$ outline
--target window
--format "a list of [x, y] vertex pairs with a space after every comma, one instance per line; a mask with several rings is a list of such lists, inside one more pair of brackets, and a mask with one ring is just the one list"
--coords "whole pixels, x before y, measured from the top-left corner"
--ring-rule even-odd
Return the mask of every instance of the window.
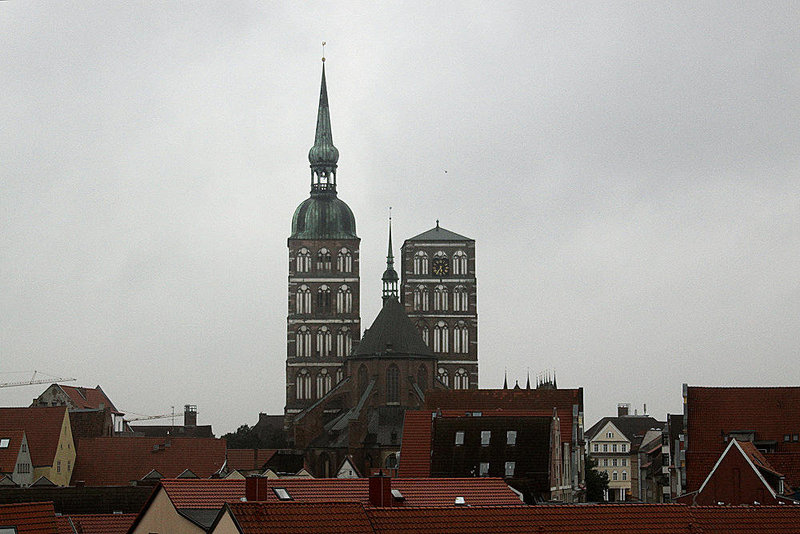
[[17, 534], [18, 532], [16, 528], [17, 527], [0, 527], [0, 534]]
[[311, 357], [311, 332], [309, 328], [305, 326], [303, 326], [298, 329], [296, 336], [296, 352], [298, 357]]
[[469, 389], [469, 376], [466, 370], [460, 367], [456, 372], [454, 378], [454, 389]]
[[288, 492], [285, 488], [279, 488], [275, 487], [277, 488], [273, 488], [273, 490], [278, 499], [284, 501], [288, 500], [292, 500], [292, 498]]
[[[21, 447], [21, 451], [23, 452], [27, 452], [27, 447], [26, 443], [22, 443]], [[1, 446], [0, 448], [2, 448]]]
[[358, 382], [359, 394], [363, 394], [367, 386], [368, 380], [368, 376], [366, 367], [363, 363], [359, 368], [358, 373]]
[[468, 293], [466, 287], [462, 286], [457, 286], [453, 291], [453, 311], [460, 311], [464, 312], [468, 311]]
[[311, 399], [311, 377], [307, 369], [301, 369], [296, 376], [296, 396], [298, 400], [306, 400]]
[[621, 444], [621, 452], [627, 452], [627, 444], [623, 444], [625, 443]]
[[331, 271], [331, 254], [329, 250], [323, 247], [318, 253], [317, 258], [317, 262], [316, 269], [319, 271]]
[[413, 274], [428, 274], [428, 255], [423, 251], [419, 251], [414, 255], [413, 266]]
[[426, 286], [421, 285], [414, 289], [413, 298], [413, 309], [417, 311], [429, 311], [429, 292]]
[[352, 312], [352, 292], [350, 288], [346, 285], [342, 285], [338, 290], [337, 295], [336, 312], [340, 314], [347, 314]]
[[627, 466], [627, 459], [625, 458], [624, 457], [621, 461], [621, 465], [623, 466]]
[[311, 255], [307, 248], [301, 248], [298, 252], [296, 258], [296, 271], [300, 273], [303, 272], [309, 272], [311, 263]]
[[507, 431], [507, 445], [516, 445], [517, 431], [513, 430], [509, 431]]
[[625, 481], [627, 480], [627, 471], [622, 471], [622, 480]]
[[421, 365], [418, 370], [417, 375], [417, 384], [419, 388], [423, 391], [427, 390], [428, 388], [427, 375], [427, 371], [425, 365]]
[[300, 314], [304, 314], [311, 313], [311, 293], [310, 289], [307, 285], [303, 285], [297, 290], [296, 297], [296, 313]]
[[453, 349], [454, 353], [469, 354], [469, 347], [468, 343], [469, 339], [469, 334], [467, 325], [462, 320], [454, 327], [453, 338]]
[[593, 452], [599, 452], [599, 444], [595, 443], [594, 445], [593, 443]]
[[612, 466], [614, 467], [618, 466], [618, 460], [619, 459], [615, 458], [613, 459], [612, 460]]
[[612, 444], [612, 452], [617, 452], [617, 444]]
[[608, 452], [608, 444], [603, 444], [603, 453]]
[[417, 322], [416, 326], [425, 344], [429, 346], [429, 331], [427, 326], [422, 322]]
[[487, 476], [489, 471], [489, 463], [487, 462], [480, 462], [479, 467], [479, 475], [482, 476]]
[[491, 431], [489, 430], [484, 430], [482, 431], [481, 432], [481, 445], [484, 446], [488, 446], [490, 443], [491, 435]]
[[509, 462], [505, 462], [505, 475], [506, 477], [510, 477], [514, 476], [515, 464], [515, 462], [511, 461]]
[[457, 431], [455, 434], [455, 445], [463, 445], [464, 443], [464, 431]]
[[612, 479], [613, 481], [617, 481], [618, 479], [618, 473], [617, 471], [613, 471], [612, 474]]
[[61, 460], [57, 460], [57, 473], [61, 473]]
[[437, 377], [445, 386], [449, 386], [449, 377], [448, 372], [447, 370], [443, 368], [439, 368], [437, 372]]
[[800, 439], [800, 434], [793, 434], [792, 439], [793, 442], [798, 442]]
[[317, 376], [317, 397], [320, 398], [322, 397], [330, 391], [332, 384], [332, 377], [324, 367]]
[[393, 364], [388, 367], [386, 375], [387, 402], [392, 403], [396, 403], [400, 401], [399, 384], [399, 370], [397, 366]]
[[449, 330], [447, 324], [440, 320], [434, 328], [433, 352], [449, 352]]
[[[784, 442], [790, 442], [791, 440], [791, 435], [789, 434], [785, 434], [784, 437]], [[0, 448], [2, 448], [2, 444], [0, 442]]]
[[613, 432], [609, 431], [608, 433], [607, 431], [607, 438], [613, 438]]
[[339, 253], [337, 257], [337, 268], [339, 272], [348, 273], [352, 271], [352, 255], [350, 251], [346, 248], [342, 248]]
[[327, 326], [323, 326], [318, 329], [317, 334], [317, 352], [318, 356], [323, 357], [329, 357], [331, 353], [332, 341], [332, 335], [330, 331]]
[[462, 275], [467, 274], [467, 254], [463, 251], [459, 250], [453, 254], [453, 274], [458, 275]]
[[67, 471], [69, 472], [71, 469], [71, 460], [68, 460], [67, 463]]
[[437, 285], [434, 290], [434, 310], [439, 311], [448, 311], [448, 292], [447, 288], [441, 285]]
[[8, 438], [2, 438], [4, 439], [0, 439], [0, 449], [4, 449], [9, 448], [10, 444], [10, 439]]
[[318, 290], [317, 295], [317, 311], [321, 313], [331, 313], [331, 292], [330, 288], [326, 285], [322, 285]]
[[346, 356], [351, 352], [352, 348], [352, 339], [350, 335], [349, 329], [346, 327], [342, 327], [337, 334], [337, 350], [336, 352], [338, 357], [342, 358]]
[[604, 467], [608, 467], [608, 458], [604, 458], [603, 461], [603, 465]]

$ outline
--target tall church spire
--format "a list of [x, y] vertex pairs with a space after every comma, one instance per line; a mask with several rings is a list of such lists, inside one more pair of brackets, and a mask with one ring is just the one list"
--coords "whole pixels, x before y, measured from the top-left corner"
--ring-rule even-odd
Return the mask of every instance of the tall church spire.
[[339, 154], [338, 149], [333, 145], [325, 72], [325, 59], [323, 56], [323, 63], [315, 142], [309, 152], [308, 157], [312, 173], [311, 178], [311, 194], [327, 192], [336, 194], [336, 171]]
[[390, 207], [389, 225], [387, 263], [387, 268], [382, 277], [383, 285], [383, 300], [384, 304], [389, 298], [398, 298], [398, 275], [394, 268], [394, 259], [392, 247], [391, 218], [391, 209]]

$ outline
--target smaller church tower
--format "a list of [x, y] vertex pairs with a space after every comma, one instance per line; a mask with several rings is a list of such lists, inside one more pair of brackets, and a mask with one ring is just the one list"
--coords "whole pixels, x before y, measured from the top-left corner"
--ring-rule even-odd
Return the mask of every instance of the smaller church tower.
[[382, 295], [383, 301], [384, 303], [390, 298], [398, 299], [398, 275], [394, 268], [394, 260], [392, 242], [391, 215], [389, 221], [388, 249], [387, 260], [387, 268], [382, 277], [383, 288]]

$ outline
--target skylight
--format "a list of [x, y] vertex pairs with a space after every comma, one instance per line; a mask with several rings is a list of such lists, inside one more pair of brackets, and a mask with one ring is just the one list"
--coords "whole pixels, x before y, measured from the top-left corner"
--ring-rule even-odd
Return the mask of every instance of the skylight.
[[285, 488], [273, 488], [274, 493], [275, 493], [279, 500], [292, 500], [292, 498], [288, 492]]
[[454, 504], [457, 505], [465, 505], [465, 501], [464, 497], [460, 496], [457, 496], [455, 499]]
[[405, 498], [400, 491], [401, 490], [396, 489], [392, 489], [391, 492], [393, 497], [397, 500], [404, 500]]
[[0, 440], [0, 449], [4, 449], [9, 447], [10, 445], [10, 438], [3, 438], [1, 439]]

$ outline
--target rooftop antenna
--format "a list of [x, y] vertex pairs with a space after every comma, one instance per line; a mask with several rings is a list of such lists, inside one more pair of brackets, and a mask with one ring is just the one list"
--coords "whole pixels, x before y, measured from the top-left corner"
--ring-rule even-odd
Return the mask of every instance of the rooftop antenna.
[[324, 63], [326, 59], [325, 56], [325, 49], [326, 43], [324, 40], [322, 43], [322, 62]]

